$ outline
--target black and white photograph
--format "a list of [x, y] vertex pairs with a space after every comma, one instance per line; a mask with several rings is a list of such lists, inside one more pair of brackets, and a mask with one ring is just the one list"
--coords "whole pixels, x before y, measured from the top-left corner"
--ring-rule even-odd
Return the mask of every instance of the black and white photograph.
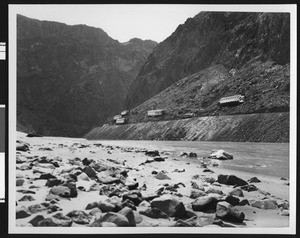
[[9, 19], [9, 99], [9, 171], [8, 232], [14, 234], [124, 234], [129, 233], [296, 234], [296, 35], [296, 5], [220, 5], [186, 4], [12, 4], [8, 7]]

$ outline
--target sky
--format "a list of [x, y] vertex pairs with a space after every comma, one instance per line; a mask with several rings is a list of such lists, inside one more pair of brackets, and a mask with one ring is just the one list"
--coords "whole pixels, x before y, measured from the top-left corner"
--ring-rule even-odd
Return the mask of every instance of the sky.
[[103, 29], [109, 36], [121, 42], [125, 42], [136, 37], [144, 40], [149, 39], [159, 42], [163, 41], [175, 31], [179, 24], [183, 24], [188, 17], [193, 17], [201, 11], [202, 5], [178, 5], [174, 4], [170, 5], [165, 5], [143, 4], [138, 5], [122, 4], [99, 4], [97, 5], [18, 5], [17, 13], [28, 17], [43, 20], [55, 21], [68, 24], [68, 25], [83, 24]]

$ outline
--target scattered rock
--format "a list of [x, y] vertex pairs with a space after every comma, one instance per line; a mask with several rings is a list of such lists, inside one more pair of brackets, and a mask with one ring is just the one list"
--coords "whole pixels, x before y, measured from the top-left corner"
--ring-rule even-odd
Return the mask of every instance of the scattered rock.
[[78, 224], [89, 224], [90, 220], [90, 217], [83, 211], [78, 210], [74, 210], [70, 212], [65, 216], [71, 217], [72, 221]]
[[89, 178], [96, 178], [97, 177], [96, 174], [95, 170], [91, 167], [90, 166], [86, 166], [83, 170], [84, 174], [85, 172]]
[[227, 202], [219, 202], [217, 205], [216, 212], [216, 216], [223, 220], [226, 220], [234, 222], [239, 222], [239, 223], [243, 222], [244, 218], [245, 218], [245, 214], [232, 206], [232, 205]]
[[118, 213], [111, 212], [107, 212], [105, 215], [91, 224], [92, 227], [100, 227], [103, 222], [108, 222], [116, 224], [118, 226], [125, 227], [129, 226], [129, 222], [127, 218], [123, 215]]
[[161, 162], [165, 161], [165, 158], [158, 156], [156, 156], [152, 159], [155, 159], [153, 160], [157, 162]]
[[56, 179], [56, 176], [52, 175], [54, 174], [49, 173], [43, 173], [45, 174], [41, 174], [39, 178], [40, 179], [47, 179], [45, 180], [52, 179]]
[[21, 189], [16, 191], [24, 194], [36, 194], [36, 192], [31, 190]]
[[124, 194], [122, 197], [122, 201], [124, 201], [128, 199], [129, 200], [133, 202], [135, 206], [137, 206], [143, 201], [140, 194], [133, 193], [131, 194]]
[[145, 155], [155, 157], [155, 156], [159, 156], [159, 154], [160, 156], [159, 151], [155, 150], [147, 150], [145, 153]]
[[17, 179], [16, 182], [16, 186], [22, 186], [24, 184], [25, 180], [23, 179]]
[[32, 214], [45, 210], [46, 210], [48, 209], [44, 206], [40, 204], [34, 204], [36, 205], [32, 205], [28, 207], [29, 210], [31, 214]]
[[20, 199], [17, 201], [34, 201], [35, 199], [30, 195], [26, 195], [24, 196]]
[[44, 218], [42, 215], [38, 215], [36, 216], [31, 220], [29, 222], [32, 226], [37, 227], [39, 222], [45, 219]]
[[39, 148], [38, 150], [43, 151], [54, 151], [50, 148], [48, 147], [41, 147], [43, 148]]
[[207, 194], [215, 193], [221, 195], [223, 195], [223, 193], [220, 189], [212, 188], [212, 187], [207, 190], [206, 191]]
[[49, 178], [51, 179], [48, 179], [45, 185], [45, 186], [50, 187], [56, 186], [62, 184], [62, 180], [54, 178]]
[[197, 189], [192, 189], [191, 191], [190, 198], [195, 199], [202, 196], [206, 196], [206, 193], [204, 191]]
[[200, 216], [194, 216], [188, 219], [184, 220], [178, 220], [175, 224], [174, 226], [185, 227], [201, 227], [209, 225], [213, 223], [215, 219], [215, 215], [213, 214], [203, 214]]
[[204, 169], [203, 172], [206, 172], [213, 173], [215, 172], [209, 169]]
[[231, 196], [227, 196], [225, 199], [225, 201], [232, 205], [233, 206], [240, 205], [240, 202], [239, 198], [238, 198], [234, 196], [230, 195]]
[[181, 218], [185, 216], [186, 215], [186, 211], [184, 206], [182, 202], [179, 201], [175, 198], [169, 195], [163, 195], [163, 196], [156, 198], [151, 201], [151, 207], [154, 208], [154, 207], [158, 208], [162, 211], [166, 213], [168, 216], [172, 217], [176, 217]]
[[179, 170], [181, 169], [176, 169], [172, 172], [176, 172], [180, 173], [185, 172], [185, 169]]
[[59, 186], [56, 186], [52, 187], [50, 191], [49, 192], [55, 195], [57, 195], [59, 196], [68, 198], [73, 197], [77, 197], [77, 193], [76, 184], [75, 187], [71, 185], [67, 186], [57, 185]]
[[218, 182], [221, 184], [232, 185], [243, 186], [248, 184], [247, 182], [242, 179], [241, 179], [234, 175], [224, 175], [220, 174], [219, 176], [218, 174]]
[[222, 160], [229, 160], [233, 159], [233, 155], [223, 150], [213, 150], [209, 156], [208, 157], [208, 158]]
[[72, 224], [72, 219], [66, 216], [64, 216], [60, 213], [58, 213], [53, 216], [42, 220], [39, 223], [38, 221], [38, 226], [41, 227], [70, 227]]
[[30, 150], [29, 149], [30, 144], [24, 142], [19, 140], [17, 140], [16, 145], [16, 149], [17, 151], [21, 151], [25, 152]]
[[160, 172], [154, 177], [160, 180], [171, 180], [171, 178], [161, 171], [162, 172]]
[[147, 208], [144, 210], [139, 211], [139, 213], [148, 217], [156, 219], [161, 218], [168, 219], [169, 217], [166, 213], [162, 211], [158, 208], [156, 207], [152, 207], [154, 208]]
[[29, 217], [31, 214], [28, 208], [24, 206], [20, 207], [19, 206], [16, 210], [16, 219], [19, 219]]
[[98, 204], [98, 207], [103, 213], [113, 211], [115, 207], [116, 206], [112, 204], [104, 201], [100, 201]]
[[257, 177], [253, 177], [249, 179], [248, 182], [251, 183], [257, 183], [261, 182]]
[[92, 162], [93, 161], [86, 158], [85, 158], [82, 160], [82, 164], [85, 166], [89, 166]]
[[241, 206], [250, 205], [249, 201], [247, 199], [243, 199], [243, 200], [239, 202], [239, 206]]
[[241, 188], [234, 188], [233, 190], [228, 193], [233, 196], [244, 197], [244, 196], [243, 192]]
[[216, 211], [216, 206], [218, 202], [218, 199], [212, 196], [203, 196], [198, 198], [194, 201], [192, 203], [192, 207], [193, 211], [208, 211], [213, 210], [211, 211]]
[[93, 203], [89, 203], [86, 207], [85, 210], [90, 210], [97, 207], [98, 209], [98, 202], [91, 202]]
[[250, 203], [252, 207], [255, 207], [261, 209], [267, 210], [271, 209], [272, 210], [277, 209], [277, 207], [275, 203], [269, 199], [264, 199], [266, 200], [256, 200]]
[[249, 192], [253, 191], [257, 191], [258, 189], [255, 185], [251, 184], [249, 185], [247, 185], [241, 186], [241, 190], [242, 189]]
[[136, 223], [134, 214], [132, 209], [128, 207], [125, 207], [117, 213], [124, 215], [126, 217], [127, 217], [129, 224], [129, 226], [136, 226]]
[[186, 155], [189, 157], [197, 157], [197, 153], [191, 152], [190, 152]]

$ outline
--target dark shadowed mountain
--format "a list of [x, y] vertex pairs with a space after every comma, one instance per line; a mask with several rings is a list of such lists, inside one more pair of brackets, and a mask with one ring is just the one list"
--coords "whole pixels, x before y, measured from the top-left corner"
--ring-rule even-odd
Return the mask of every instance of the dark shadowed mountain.
[[[280, 111], [289, 111], [289, 82], [290, 42], [290, 15], [286, 13], [245, 13], [223, 12], [201, 12], [193, 18], [187, 19], [185, 23], [179, 26], [173, 34], [164, 41], [157, 45], [143, 66], [138, 76], [132, 83], [126, 102], [128, 109], [141, 105], [131, 113], [131, 122], [143, 121], [147, 110], [158, 108], [169, 108], [169, 116], [163, 119], [172, 119], [177, 118], [186, 113], [192, 112], [199, 116], [223, 114]], [[217, 101], [222, 97], [238, 93], [245, 95], [247, 103], [240, 107], [223, 109], [217, 108]]]
[[102, 29], [81, 25], [70, 26], [61, 23], [37, 20], [18, 15], [17, 20], [17, 124], [18, 130], [46, 135], [61, 136], [81, 136], [94, 126], [101, 125], [107, 118], [123, 109], [123, 104], [132, 81], [138, 74], [142, 66], [157, 43], [150, 40], [145, 41], [135, 38], [125, 43], [121, 43], [111, 38]]

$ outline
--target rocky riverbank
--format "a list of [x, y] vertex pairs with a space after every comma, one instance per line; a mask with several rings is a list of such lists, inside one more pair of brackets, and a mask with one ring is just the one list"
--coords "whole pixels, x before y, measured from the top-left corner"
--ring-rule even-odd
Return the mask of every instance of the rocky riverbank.
[[219, 159], [239, 159], [232, 155], [220, 151], [207, 158], [198, 158], [197, 154], [187, 151], [180, 154], [176, 154], [164, 151], [152, 151], [130, 147], [107, 146], [98, 142], [79, 139], [48, 137], [27, 137], [22, 133], [18, 133], [16, 164], [16, 226], [35, 227], [52, 227], [56, 226], [77, 227], [108, 227], [121, 226], [144, 227], [208, 227], [212, 229], [216, 227], [235, 227], [239, 228], [258, 227], [289, 227], [289, 182], [287, 178], [270, 177], [225, 170], [218, 167]]

